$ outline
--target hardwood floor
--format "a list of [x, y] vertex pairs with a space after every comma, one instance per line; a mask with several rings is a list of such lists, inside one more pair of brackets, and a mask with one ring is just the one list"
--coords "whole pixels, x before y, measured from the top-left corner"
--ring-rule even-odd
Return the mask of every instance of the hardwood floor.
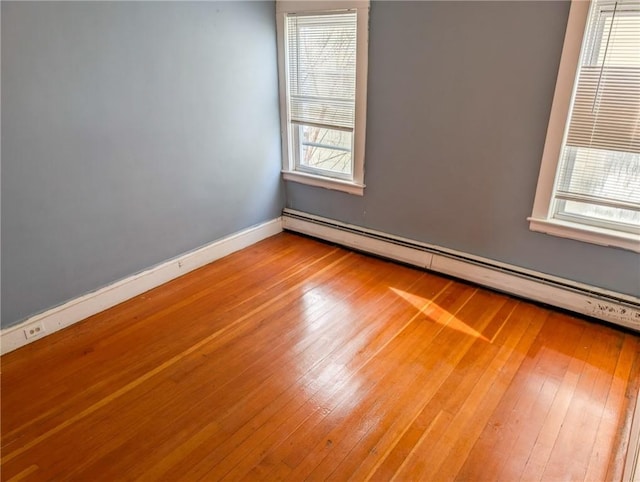
[[285, 232], [2, 357], [2, 480], [333, 480], [620, 480], [640, 381], [640, 339], [637, 335], [553, 311], [484, 289], [359, 254]]

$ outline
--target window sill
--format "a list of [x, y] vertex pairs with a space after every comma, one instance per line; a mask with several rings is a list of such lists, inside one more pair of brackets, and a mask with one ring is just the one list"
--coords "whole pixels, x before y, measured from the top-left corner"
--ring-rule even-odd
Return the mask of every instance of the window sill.
[[295, 171], [282, 171], [282, 176], [284, 180], [291, 181], [318, 187], [340, 191], [359, 196], [363, 196], [365, 185], [354, 182], [330, 178], [312, 174]]
[[530, 230], [555, 236], [567, 238], [599, 245], [620, 248], [640, 253], [640, 235], [629, 233], [625, 233], [607, 229], [594, 227], [565, 221], [544, 219], [530, 217], [528, 218]]

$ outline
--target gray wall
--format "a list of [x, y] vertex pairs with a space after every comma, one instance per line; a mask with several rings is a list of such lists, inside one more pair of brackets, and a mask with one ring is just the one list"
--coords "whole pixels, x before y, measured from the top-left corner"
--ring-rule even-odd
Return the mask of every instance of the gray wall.
[[2, 2], [2, 327], [14, 324], [26, 317], [239, 230], [278, 216], [285, 200], [279, 176], [280, 160], [274, 13], [274, 3], [54, 2]]
[[[2, 2], [2, 327], [237, 231], [277, 216], [284, 202], [279, 175], [280, 162], [274, 12], [273, 3], [55, 2]], [[365, 197], [359, 197], [287, 182], [287, 206], [309, 212], [619, 291], [640, 296], [640, 260], [635, 254], [529, 232], [526, 219], [531, 209], [568, 12], [568, 2], [376, 2], [372, 5]]]
[[531, 232], [526, 219], [531, 212], [569, 8], [568, 2], [375, 2], [371, 9], [367, 133], [364, 198], [288, 182], [286, 186], [287, 207], [466, 252], [640, 297], [640, 257], [636, 254]]

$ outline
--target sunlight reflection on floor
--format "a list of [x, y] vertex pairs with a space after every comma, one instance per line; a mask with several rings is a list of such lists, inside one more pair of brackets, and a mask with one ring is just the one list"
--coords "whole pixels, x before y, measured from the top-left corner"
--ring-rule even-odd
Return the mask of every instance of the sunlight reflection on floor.
[[452, 314], [442, 308], [431, 300], [396, 288], [390, 287], [391, 290], [398, 296], [402, 298], [409, 303], [434, 322], [446, 327], [490, 343], [493, 341], [487, 338], [482, 334]]

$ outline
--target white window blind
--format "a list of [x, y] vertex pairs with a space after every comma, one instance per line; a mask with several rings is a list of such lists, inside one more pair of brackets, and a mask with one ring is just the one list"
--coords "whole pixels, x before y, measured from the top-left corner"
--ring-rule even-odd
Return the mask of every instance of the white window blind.
[[322, 14], [291, 14], [287, 15], [288, 77], [288, 91], [290, 123], [299, 124], [331, 129], [353, 131], [355, 114], [356, 66], [356, 12], [331, 12]]
[[585, 33], [570, 115], [562, 148], [554, 194], [552, 217], [628, 232], [637, 232], [640, 227], [640, 0], [595, 0], [592, 5]]

